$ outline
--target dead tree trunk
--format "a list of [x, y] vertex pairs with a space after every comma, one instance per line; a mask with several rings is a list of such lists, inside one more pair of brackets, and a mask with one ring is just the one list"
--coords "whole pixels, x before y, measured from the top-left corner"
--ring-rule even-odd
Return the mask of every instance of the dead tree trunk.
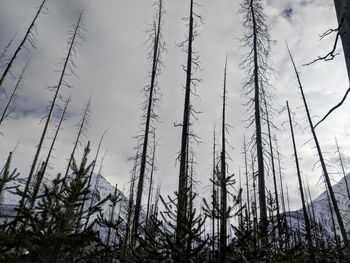
[[248, 165], [247, 154], [247, 150], [246, 139], [244, 136], [244, 157], [245, 169], [246, 185], [246, 189], [247, 207], [247, 219], [248, 225], [247, 223], [248, 231], [250, 230], [250, 211], [251, 213], [250, 204], [250, 200], [249, 183]]
[[350, 192], [347, 178], [344, 166], [344, 164], [342, 156], [338, 142], [336, 138], [335, 137], [337, 152], [339, 157], [339, 161], [341, 166], [342, 171], [344, 180], [345, 182], [348, 197], [349, 203], [350, 201]]
[[303, 188], [299, 163], [299, 161], [296, 144], [295, 140], [294, 131], [291, 115], [289, 106], [288, 101], [286, 102], [288, 113], [289, 121], [292, 139], [294, 153], [296, 168], [298, 178], [299, 188], [302, 203], [302, 207], [304, 218], [305, 227], [306, 233], [306, 237], [310, 251], [312, 251], [312, 247], [311, 230], [310, 221], [306, 208], [305, 198]]
[[332, 203], [337, 219], [340, 230], [343, 240], [348, 258], [350, 260], [350, 245], [348, 237], [345, 228], [342, 217], [340, 213], [336, 198], [332, 187], [328, 172], [321, 148], [318, 139], [316, 132], [314, 128], [310, 112], [303, 89], [301, 82], [300, 77], [289, 49], [288, 50], [298, 82], [304, 105], [308, 120], [318, 154], [321, 165], [325, 179], [330, 196]]
[[7, 56], [7, 53], [13, 42], [14, 38], [13, 36], [11, 39], [0, 54], [0, 65], [1, 65], [3, 58], [4, 60]]
[[81, 24], [83, 15], [82, 11], [79, 16], [78, 20], [74, 28], [74, 30], [68, 42], [68, 50], [66, 56], [64, 60], [63, 67], [61, 72], [59, 81], [56, 87], [55, 86], [55, 91], [46, 120], [40, 139], [30, 170], [24, 190], [23, 195], [20, 202], [19, 209], [19, 213], [21, 213], [25, 200], [25, 199], [28, 194], [29, 189], [30, 185], [36, 166], [46, 135], [48, 128], [50, 122], [55, 108], [57, 99], [58, 99], [60, 90], [62, 86], [68, 86], [64, 79], [67, 73], [66, 72], [67, 70], [73, 73], [74, 68], [74, 64], [72, 60], [74, 55], [78, 51], [76, 46], [78, 39], [82, 39], [83, 37], [81, 30]]
[[30, 202], [29, 211], [33, 208], [36, 199], [44, 176], [47, 168], [49, 164], [56, 141], [60, 130], [61, 130], [61, 126], [64, 120], [68, 106], [70, 102], [70, 97], [69, 97], [66, 102], [64, 107], [56, 130], [45, 161], [37, 176], [37, 181], [35, 182], [35, 186], [33, 190], [33, 193], [31, 197]]
[[0, 118], [0, 127], [4, 120], [8, 118], [10, 113], [11, 113], [12, 109], [10, 108], [12, 104], [16, 97], [16, 93], [23, 83], [23, 79], [27, 68], [29, 63], [29, 61], [28, 61], [25, 66], [24, 66], [20, 75], [12, 92], [9, 98], [8, 99], [7, 103]]
[[150, 213], [150, 209], [152, 201], [152, 195], [154, 179], [154, 172], [156, 168], [155, 165], [155, 157], [157, 145], [156, 136], [154, 131], [153, 136], [153, 150], [151, 162], [151, 169], [150, 174], [148, 195], [147, 202], [146, 218], [145, 229], [149, 229], [148, 228]]
[[87, 120], [88, 120], [90, 104], [91, 104], [91, 97], [90, 97], [86, 106], [84, 110], [82, 118], [80, 123], [79, 128], [75, 142], [71, 153], [70, 156], [68, 163], [63, 179], [61, 189], [62, 189], [64, 181], [65, 182], [66, 182], [68, 174], [70, 170], [76, 150], [80, 141], [82, 134], [85, 132]]
[[141, 210], [143, 187], [144, 181], [147, 161], [147, 157], [149, 136], [152, 116], [154, 115], [153, 110], [155, 92], [156, 80], [158, 74], [160, 58], [161, 48], [162, 44], [160, 43], [161, 39], [161, 23], [162, 25], [163, 4], [162, 0], [159, 0], [158, 13], [158, 18], [157, 25], [154, 29], [154, 34], [153, 53], [152, 62], [151, 81], [149, 89], [148, 101], [145, 126], [143, 140], [141, 156], [140, 171], [138, 181], [137, 192], [136, 196], [135, 211], [133, 221], [133, 234], [136, 238], [138, 234], [139, 220]]
[[130, 240], [130, 235], [132, 219], [134, 208], [134, 198], [135, 184], [137, 169], [138, 164], [139, 154], [137, 151], [136, 154], [134, 158], [134, 166], [132, 171], [130, 184], [129, 197], [127, 211], [127, 216], [125, 232], [123, 248], [123, 252], [122, 252], [124, 260], [126, 263], [126, 259], [129, 253], [128, 253], [130, 248], [129, 247], [131, 243], [132, 245], [132, 240]]
[[339, 26], [339, 31], [343, 46], [345, 58], [349, 79], [350, 81], [350, 1], [348, 0], [334, 0], [334, 3]]
[[220, 228], [220, 262], [222, 263], [226, 262], [227, 236], [227, 225], [228, 221], [227, 208], [227, 191], [226, 160], [226, 96], [227, 90], [226, 92], [227, 69], [227, 60], [226, 58], [224, 73], [223, 101], [222, 110], [222, 138], [221, 161], [220, 185], [221, 191], [221, 198], [220, 217], [221, 221]]
[[193, 32], [194, 30], [193, 5], [193, 0], [190, 0], [190, 11], [188, 29], [188, 35], [187, 62], [186, 73], [185, 96], [182, 129], [180, 157], [180, 169], [179, 173], [178, 198], [177, 211], [176, 234], [176, 246], [184, 251], [186, 250], [186, 224], [187, 220], [186, 217], [188, 198], [188, 191], [186, 188], [187, 176], [188, 178], [187, 169], [188, 152], [189, 136], [190, 116], [191, 106], [190, 99], [191, 95], [192, 75], [192, 65], [193, 61], [192, 57], [193, 53], [193, 44], [194, 36]]
[[277, 182], [276, 171], [275, 161], [272, 140], [271, 129], [271, 125], [269, 117], [269, 113], [266, 100], [264, 100], [265, 108], [266, 119], [268, 131], [268, 135], [270, 152], [271, 163], [272, 169], [273, 178], [275, 201], [276, 199], [276, 210], [277, 214], [276, 216], [278, 231], [280, 249], [282, 245], [281, 241], [282, 233], [282, 229], [280, 211]]
[[334, 240], [337, 241], [338, 238], [337, 237], [336, 227], [334, 217], [334, 215], [330, 199], [329, 192], [327, 189], [327, 186], [325, 182], [325, 187], [327, 196], [327, 200], [329, 209], [329, 213], [331, 217], [332, 227], [334, 236]]
[[241, 12], [244, 16], [243, 26], [247, 29], [242, 40], [244, 46], [248, 49], [246, 58], [243, 60], [242, 65], [248, 75], [244, 84], [244, 94], [248, 97], [249, 115], [248, 121], [250, 126], [255, 125], [255, 130], [253, 138], [256, 149], [259, 202], [260, 218], [260, 222], [259, 227], [260, 231], [259, 235], [261, 239], [263, 246], [267, 246], [268, 225], [267, 214], [265, 180], [265, 170], [262, 128], [264, 117], [264, 112], [262, 103], [268, 94], [267, 87], [269, 86], [267, 77], [271, 69], [269, 66], [269, 55], [271, 47], [269, 32], [266, 22], [266, 18], [263, 9], [263, 5], [261, 0], [242, 0], [241, 8]]
[[24, 37], [21, 41], [14, 53], [12, 57], [6, 66], [6, 67], [0, 78], [0, 91], [7, 76], [10, 71], [11, 68], [21, 50], [26, 47], [25, 46], [26, 42], [29, 42], [33, 47], [35, 44], [35, 38], [32, 36], [33, 32], [32, 32], [40, 13], [41, 13], [44, 8], [45, 8], [44, 5], [46, 1], [47, 0], [43, 0], [34, 18], [28, 28]]
[[213, 157], [212, 164], [213, 166], [211, 184], [212, 182], [212, 209], [211, 213], [212, 223], [212, 255], [211, 253], [212, 261], [216, 260], [215, 259], [215, 222], [216, 214], [217, 202], [216, 183], [216, 135], [215, 128], [214, 126], [213, 151]]

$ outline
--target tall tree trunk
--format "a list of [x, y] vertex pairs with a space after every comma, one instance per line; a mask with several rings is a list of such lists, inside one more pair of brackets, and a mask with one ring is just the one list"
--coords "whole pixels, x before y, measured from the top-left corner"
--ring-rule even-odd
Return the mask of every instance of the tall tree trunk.
[[62, 185], [61, 188], [61, 190], [63, 186], [63, 182], [66, 182], [68, 174], [70, 170], [76, 150], [80, 141], [81, 136], [84, 132], [85, 127], [86, 125], [89, 112], [89, 110], [91, 102], [91, 97], [90, 97], [87, 104], [86, 104], [79, 128], [74, 144], [68, 163], [63, 179]]
[[37, 198], [38, 192], [39, 192], [43, 177], [45, 176], [45, 173], [50, 161], [59, 132], [61, 130], [61, 126], [64, 120], [68, 106], [70, 102], [70, 97], [69, 97], [66, 102], [62, 112], [61, 117], [60, 119], [53, 139], [45, 161], [42, 168], [39, 170], [37, 178], [37, 182], [35, 182], [35, 186], [33, 190], [33, 194], [32, 194], [29, 207], [30, 212], [34, 205]]
[[69, 41], [67, 54], [65, 58], [59, 81], [54, 94], [46, 120], [40, 139], [30, 170], [24, 190], [23, 195], [20, 202], [19, 209], [20, 214], [24, 205], [25, 199], [28, 194], [29, 189], [30, 185], [36, 166], [46, 135], [48, 128], [50, 122], [56, 105], [57, 98], [59, 97], [59, 93], [62, 86], [65, 85], [64, 80], [65, 75], [67, 70], [72, 70], [70, 65], [72, 61], [71, 60], [76, 51], [74, 47], [75, 47], [77, 38], [82, 38], [81, 33], [79, 33], [80, 28], [83, 14], [82, 10], [76, 24], [71, 38]]
[[329, 209], [329, 213], [331, 217], [331, 220], [334, 237], [334, 239], [337, 243], [337, 235], [335, 222], [334, 217], [333, 211], [330, 199], [329, 192], [327, 189], [326, 182], [325, 184], [326, 188], [327, 200]]
[[306, 208], [305, 198], [303, 188], [299, 163], [299, 161], [296, 144], [295, 140], [294, 131], [291, 115], [289, 106], [288, 101], [286, 102], [288, 113], [289, 121], [292, 138], [293, 147], [296, 166], [297, 175], [298, 177], [299, 189], [302, 203], [302, 207], [304, 218], [305, 227], [306, 233], [306, 237], [310, 251], [312, 251], [312, 247], [311, 230], [310, 221]]
[[339, 26], [340, 26], [339, 31], [342, 41], [344, 52], [347, 69], [348, 75], [350, 81], [350, 1], [348, 0], [334, 0], [334, 3]]
[[9, 73], [12, 66], [23, 47], [25, 47], [25, 43], [28, 42], [32, 45], [35, 45], [34, 40], [32, 36], [31, 35], [34, 27], [39, 16], [39, 15], [45, 7], [44, 6], [46, 0], [43, 0], [39, 8], [32, 21], [27, 30], [25, 35], [18, 46], [14, 53], [12, 57], [6, 66], [5, 69], [0, 78], [0, 91], [3, 86], [3, 83], [8, 74]]
[[178, 187], [177, 219], [176, 226], [176, 245], [178, 249], [185, 251], [186, 247], [186, 223], [187, 219], [186, 217], [188, 197], [188, 191], [186, 188], [186, 183], [188, 175], [187, 172], [188, 149], [189, 139], [190, 113], [191, 109], [190, 110], [191, 105], [190, 100], [191, 95], [192, 75], [192, 63], [193, 47], [192, 49], [194, 35], [193, 34], [194, 27], [193, 8], [193, 0], [190, 0], [190, 9], [188, 29], [188, 38], [187, 61], [186, 73], [185, 96], [183, 117], [181, 142], [180, 159], [179, 184]]
[[29, 59], [28, 61], [25, 66], [24, 66], [20, 75], [12, 92], [9, 98], [8, 99], [7, 103], [0, 118], [0, 126], [7, 117], [8, 119], [8, 117], [12, 110], [11, 111], [10, 107], [12, 103], [15, 99], [16, 93], [22, 84], [23, 79], [27, 68], [29, 63]]
[[137, 189], [135, 209], [134, 217], [133, 222], [133, 234], [136, 240], [138, 233], [139, 221], [141, 209], [143, 188], [144, 181], [147, 161], [147, 156], [148, 144], [150, 129], [152, 114], [153, 116], [154, 93], [159, 62], [160, 50], [160, 37], [161, 33], [162, 13], [163, 12], [162, 8], [163, 1], [159, 0], [158, 13], [158, 18], [157, 25], [154, 39], [152, 68], [151, 77], [151, 81], [149, 91], [148, 104], [147, 108], [146, 119], [142, 149], [141, 156], [140, 170]]
[[337, 152], [339, 157], [339, 161], [341, 166], [342, 172], [346, 187], [348, 199], [349, 203], [350, 201], [350, 192], [347, 178], [346, 174], [343, 160], [339, 145], [337, 140], [335, 137]]
[[[100, 139], [96, 153], [96, 154], [93, 161], [89, 176], [87, 186], [88, 184], [88, 189], [90, 189], [92, 177], [94, 173], [98, 158], [102, 144], [104, 137], [106, 134], [108, 130], [105, 130]], [[84, 229], [85, 231], [87, 227], [90, 219], [90, 215], [88, 215], [85, 221]], [[81, 207], [81, 209], [83, 209], [85, 205], [86, 196], [84, 196], [83, 201]], [[91, 208], [93, 204], [93, 197], [92, 199], [93, 194], [92, 192], [92, 195], [90, 199], [90, 205], [89, 207]], [[80, 223], [81, 217], [80, 217], [78, 221], [78, 225]], [[101, 162], [103, 162], [102, 159]]]
[[298, 82], [307, 116], [311, 131], [316, 147], [321, 165], [327, 186], [336, 216], [345, 247], [346, 252], [349, 260], [350, 260], [350, 245], [348, 237], [345, 228], [342, 217], [340, 213], [336, 198], [332, 187], [328, 172], [321, 148], [318, 139], [316, 132], [314, 128], [310, 112], [307, 104], [306, 99], [301, 82], [300, 77], [289, 49], [288, 50], [294, 69]]
[[212, 221], [212, 250], [211, 259], [214, 263], [215, 257], [215, 239], [216, 241], [215, 234], [215, 222], [216, 214], [217, 204], [216, 181], [216, 133], [215, 128], [214, 126], [213, 151], [212, 170], [212, 196], [212, 209], [211, 213]]
[[254, 115], [255, 121], [256, 145], [257, 152], [258, 172], [258, 183], [259, 197], [260, 223], [260, 228], [262, 240], [265, 246], [267, 243], [267, 224], [268, 226], [267, 217], [266, 197], [265, 188], [265, 174], [263, 150], [262, 137], [261, 112], [261, 106], [260, 104], [261, 100], [260, 95], [261, 89], [260, 85], [259, 70], [260, 64], [259, 66], [258, 35], [258, 25], [256, 21], [256, 17], [254, 4], [254, 0], [251, 0], [250, 7], [251, 14], [253, 26], [253, 47], [254, 79], [254, 103], [255, 111]]
[[288, 185], [286, 185], [287, 199], [288, 213], [289, 221], [289, 225], [292, 226], [291, 214], [290, 201], [289, 196]]
[[14, 37], [11, 38], [11, 39], [0, 54], [0, 63], [2, 63], [2, 60], [6, 58], [8, 56], [6, 56], [8, 51], [12, 44], [14, 39]]
[[227, 189], [226, 166], [226, 96], [227, 90], [226, 92], [227, 69], [227, 57], [225, 62], [224, 77], [223, 97], [222, 112], [222, 138], [221, 161], [221, 170], [220, 177], [221, 195], [220, 220], [221, 218], [220, 233], [220, 262], [222, 263], [226, 262], [227, 236], [227, 225], [228, 221], [227, 206]]
[[264, 100], [265, 108], [266, 119], [268, 130], [268, 134], [270, 153], [271, 162], [273, 178], [275, 201], [276, 199], [276, 209], [277, 215], [276, 217], [278, 229], [279, 241], [280, 249], [282, 246], [281, 238], [282, 236], [282, 227], [281, 222], [280, 209], [278, 191], [276, 174], [276, 170], [274, 154], [273, 146], [272, 141], [271, 126], [269, 117], [269, 113], [267, 105], [266, 99]]
[[155, 157], [156, 149], [157, 145], [155, 131], [153, 134], [153, 150], [151, 163], [151, 167], [150, 178], [148, 194], [147, 203], [146, 221], [145, 225], [145, 229], [148, 229], [149, 220], [150, 214], [150, 209], [152, 201], [152, 193], [154, 177], [155, 165]]
[[284, 191], [283, 180], [282, 175], [282, 171], [281, 162], [280, 153], [276, 136], [274, 136], [274, 141], [275, 141], [277, 157], [279, 174], [280, 186], [280, 190], [281, 196], [280, 196], [282, 203], [283, 216], [285, 227], [284, 226], [285, 233], [286, 247], [289, 248], [289, 243], [288, 224], [286, 212], [286, 207]]
[[246, 185], [246, 189], [247, 207], [247, 222], [248, 232], [250, 229], [250, 211], [251, 213], [250, 204], [249, 179], [248, 168], [247, 151], [246, 139], [244, 136], [244, 157], [245, 169]]
[[127, 216], [125, 232], [123, 248], [123, 253], [122, 251], [123, 257], [123, 262], [127, 262], [126, 259], [129, 253], [129, 247], [132, 242], [130, 242], [130, 233], [133, 213], [134, 207], [134, 198], [135, 184], [137, 169], [139, 154], [137, 151], [136, 154], [134, 158], [134, 166], [132, 172], [130, 186], [129, 192], [129, 196], [127, 212]]

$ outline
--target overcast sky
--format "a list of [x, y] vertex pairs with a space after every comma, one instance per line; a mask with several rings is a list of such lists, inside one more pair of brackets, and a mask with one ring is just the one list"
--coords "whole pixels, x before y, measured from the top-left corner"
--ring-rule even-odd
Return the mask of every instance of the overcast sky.
[[[131, 165], [126, 159], [134, 154], [135, 136], [138, 129], [138, 121], [141, 114], [139, 106], [142, 101], [142, 88], [148, 84], [149, 61], [147, 61], [145, 41], [147, 37], [145, 30], [153, 17], [152, 0], [47, 0], [48, 14], [42, 14], [37, 23], [37, 49], [22, 52], [14, 72], [15, 76], [30, 55], [31, 61], [24, 85], [18, 97], [16, 110], [0, 129], [0, 162], [4, 162], [8, 153], [19, 143], [13, 162], [23, 176], [27, 175], [43, 125], [40, 121], [53, 94], [44, 87], [56, 84], [59, 76], [57, 72], [66, 45], [67, 33], [75, 22], [81, 7], [85, 9], [84, 21], [87, 41], [80, 50], [76, 58], [78, 77], [67, 78], [73, 89], [64, 89], [62, 95], [72, 94], [72, 102], [54, 153], [53, 167], [48, 176], [52, 176], [64, 169], [73, 143], [82, 109], [91, 94], [92, 102], [90, 125], [85, 142], [91, 141], [94, 154], [100, 137], [105, 129], [109, 128], [102, 147], [107, 153], [103, 167], [103, 175], [110, 181], [122, 188], [129, 180]], [[320, 41], [319, 35], [331, 28], [336, 28], [337, 23], [332, 0], [265, 0], [265, 9], [273, 42], [271, 60], [276, 72], [270, 81], [274, 88], [274, 107], [280, 110], [288, 99], [299, 125], [295, 129], [303, 176], [308, 178], [314, 199], [324, 188], [316, 185], [321, 174], [320, 169], [313, 167], [317, 159], [307, 123], [298, 88], [286, 50], [286, 40], [295, 57], [315, 122], [341, 99], [348, 86], [345, 64], [340, 44], [338, 48], [340, 55], [333, 61], [326, 63], [321, 62], [308, 67], [300, 66], [331, 50], [335, 36], [330, 36]], [[207, 195], [211, 165], [213, 126], [220, 123], [221, 100], [224, 60], [228, 53], [228, 94], [229, 98], [228, 121], [231, 126], [229, 140], [233, 148], [229, 150], [232, 159], [228, 170], [238, 175], [239, 167], [243, 167], [242, 146], [244, 134], [251, 135], [251, 131], [246, 131], [244, 121], [246, 117], [241, 88], [244, 75], [239, 65], [245, 51], [241, 47], [239, 41], [244, 32], [238, 0], [202, 0], [195, 11], [204, 17], [204, 23], [200, 28], [200, 35], [195, 42], [195, 49], [199, 52], [202, 69], [196, 76], [202, 80], [197, 91], [199, 98], [193, 99], [197, 109], [202, 112], [194, 128], [203, 143], [194, 147], [197, 155], [196, 177], [200, 182], [197, 187], [201, 194]], [[177, 189], [178, 173], [179, 168], [175, 161], [180, 145], [181, 129], [173, 125], [182, 121], [185, 74], [180, 66], [186, 61], [186, 56], [177, 45], [186, 38], [186, 25], [182, 18], [188, 15], [189, 1], [181, 0], [164, 0], [165, 10], [163, 33], [167, 46], [167, 51], [163, 56], [164, 67], [158, 83], [163, 97], [158, 110], [161, 121], [156, 132], [161, 139], [157, 154], [157, 180], [162, 184], [162, 194], [169, 194]], [[0, 0], [0, 49], [4, 48], [8, 41], [15, 35], [14, 44], [18, 44], [41, 2], [40, 0]], [[350, 120], [348, 116], [350, 107], [348, 102], [317, 129], [323, 149], [329, 162], [335, 163], [334, 135], [336, 135], [345, 152], [350, 146], [349, 135]], [[291, 195], [294, 209], [300, 207], [289, 129], [287, 125], [282, 125], [287, 119], [287, 113], [274, 115], [274, 121], [279, 129], [276, 133], [283, 155], [283, 174]], [[7, 91], [12, 89], [13, 81], [9, 80], [4, 84]], [[51, 135], [56, 123], [52, 123], [50, 129]], [[334, 175], [336, 181], [340, 176]]]

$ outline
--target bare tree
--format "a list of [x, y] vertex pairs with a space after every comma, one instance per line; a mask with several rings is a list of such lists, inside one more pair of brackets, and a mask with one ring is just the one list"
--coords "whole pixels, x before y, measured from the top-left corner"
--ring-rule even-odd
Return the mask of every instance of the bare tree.
[[88, 125], [90, 114], [91, 96], [84, 108], [80, 123], [79, 123], [78, 127], [79, 127], [77, 135], [73, 145], [73, 148], [69, 158], [67, 167], [65, 173], [63, 177], [63, 180], [61, 188], [63, 187], [63, 182], [65, 182], [69, 173], [74, 156], [78, 146], [81, 142], [81, 137], [86, 134], [86, 130]]
[[292, 55], [289, 49], [288, 50], [289, 54], [298, 82], [304, 105], [307, 117], [311, 131], [316, 147], [323, 173], [329, 193], [332, 203], [337, 219], [339, 227], [343, 240], [348, 258], [350, 260], [350, 245], [343, 221], [337, 202], [331, 183], [328, 172], [327, 167], [323, 155], [319, 141], [313, 124], [310, 112], [303, 89], [301, 82], [300, 76], [295, 65]]
[[344, 52], [349, 78], [350, 81], [350, 4], [349, 0], [334, 0], [334, 3], [336, 11], [339, 27], [338, 25], [337, 33], [337, 37], [341, 36]]
[[3, 86], [3, 83], [9, 72], [22, 48], [25, 48], [25, 44], [28, 42], [33, 48], [35, 45], [35, 36], [33, 31], [35, 31], [36, 22], [40, 14], [41, 13], [46, 9], [45, 4], [46, 0], [43, 0], [31, 23], [28, 28], [25, 34], [25, 35], [18, 46], [10, 60], [7, 64], [4, 71], [1, 76], [0, 79], [0, 91]]
[[269, 67], [270, 37], [268, 27], [266, 24], [266, 18], [263, 11], [263, 5], [261, 0], [243, 0], [241, 3], [241, 8], [240, 12], [244, 15], [244, 19], [243, 24], [246, 29], [246, 32], [242, 40], [244, 46], [248, 49], [247, 54], [241, 65], [247, 75], [243, 86], [244, 94], [249, 100], [246, 104], [249, 113], [248, 126], [256, 125], [252, 143], [256, 146], [256, 151], [258, 167], [258, 181], [259, 197], [260, 221], [260, 230], [263, 243], [267, 244], [267, 209], [266, 204], [265, 181], [264, 154], [262, 132], [262, 128], [264, 117], [264, 111], [262, 103], [269, 95], [267, 88], [269, 87], [268, 78], [271, 68]]
[[350, 202], [350, 193], [349, 186], [345, 170], [345, 168], [343, 160], [343, 155], [340, 148], [338, 143], [337, 138], [335, 138], [336, 146], [337, 151], [340, 164], [342, 173], [345, 183], [347, 194], [349, 202]]
[[157, 119], [157, 116], [154, 112], [154, 106], [158, 99], [156, 96], [158, 92], [157, 87], [157, 78], [159, 74], [161, 62], [161, 54], [164, 48], [164, 43], [162, 43], [162, 19], [164, 11], [163, 10], [163, 0], [158, 0], [157, 8], [157, 12], [154, 19], [155, 19], [153, 27], [150, 31], [151, 31], [152, 44], [152, 48], [150, 56], [152, 60], [151, 78], [149, 87], [146, 88], [146, 93], [148, 93], [148, 100], [146, 101], [145, 110], [146, 112], [144, 118], [145, 118], [143, 140], [141, 147], [142, 147], [140, 168], [137, 189], [135, 208], [133, 223], [133, 234], [136, 238], [138, 230], [141, 209], [143, 188], [147, 162], [148, 152], [148, 144], [151, 125], [152, 120]]
[[46, 135], [56, 104], [60, 91], [63, 86], [69, 86], [65, 80], [65, 76], [74, 74], [75, 65], [73, 59], [77, 52], [78, 46], [80, 46], [85, 39], [83, 32], [82, 21], [83, 15], [83, 11], [81, 11], [78, 18], [77, 22], [74, 26], [73, 30], [70, 34], [70, 36], [67, 42], [68, 48], [66, 55], [62, 62], [63, 67], [60, 73], [60, 77], [57, 86], [54, 87], [54, 95], [50, 105], [48, 114], [47, 114], [45, 123], [36, 151], [30, 170], [24, 190], [24, 192], [20, 202], [19, 213], [23, 207], [29, 188], [39, 157]]
[[36, 181], [34, 184], [33, 192], [30, 199], [29, 211], [33, 208], [36, 199], [44, 176], [45, 176], [46, 170], [49, 164], [56, 141], [60, 130], [61, 130], [61, 126], [65, 118], [66, 113], [70, 102], [70, 96], [66, 101], [64, 107], [62, 111], [61, 117], [58, 124], [53, 138], [46, 158], [44, 162], [43, 161], [43, 165], [39, 170], [36, 177]]
[[193, 199], [188, 194], [188, 190], [185, 183], [188, 181], [188, 154], [189, 138], [194, 136], [190, 131], [191, 122], [190, 121], [190, 117], [193, 112], [191, 101], [191, 94], [193, 93], [192, 86], [196, 84], [197, 79], [193, 78], [193, 67], [199, 67], [198, 56], [194, 56], [193, 45], [194, 40], [198, 33], [196, 31], [197, 25], [194, 20], [195, 17], [201, 17], [194, 13], [194, 1], [190, 0], [190, 11], [189, 16], [186, 20], [188, 23], [188, 39], [181, 44], [183, 45], [187, 42], [187, 60], [185, 69], [186, 73], [185, 94], [184, 105], [183, 120], [181, 125], [182, 129], [181, 142], [181, 146], [179, 158], [180, 159], [179, 182], [177, 196], [177, 210], [175, 236], [176, 234], [176, 245], [181, 251], [186, 251], [186, 232], [188, 219], [187, 217], [188, 203]]
[[14, 110], [14, 106], [10, 106], [14, 104], [16, 100], [18, 88], [19, 90], [23, 84], [23, 80], [25, 75], [25, 73], [29, 64], [29, 59], [26, 64], [23, 68], [19, 77], [14, 88], [13, 89], [11, 94], [7, 101], [7, 103], [0, 118], [0, 126], [9, 116]]
[[154, 173], [156, 169], [155, 159], [156, 159], [155, 155], [156, 155], [157, 142], [155, 132], [153, 132], [153, 142], [151, 164], [151, 168], [149, 181], [149, 185], [147, 202], [146, 219], [145, 228], [147, 229], [151, 214], [152, 195], [153, 191], [154, 177]]
[[2, 66], [2, 61], [6, 59], [7, 57], [8, 50], [9, 50], [13, 42], [14, 38], [13, 36], [11, 39], [2, 51], [1, 50], [0, 57], [0, 69]]
[[272, 127], [273, 125], [270, 119], [269, 112], [266, 99], [265, 101], [264, 99], [265, 112], [266, 116], [266, 120], [268, 131], [269, 151], [270, 156], [271, 164], [273, 179], [274, 191], [277, 215], [276, 215], [278, 230], [280, 249], [282, 245], [281, 241], [282, 233], [282, 229], [280, 211], [277, 182], [276, 169], [274, 153], [274, 149], [272, 141], [271, 125]]
[[289, 106], [288, 101], [286, 102], [288, 113], [289, 121], [292, 139], [296, 169], [297, 174], [298, 178], [299, 187], [300, 195], [302, 203], [302, 207], [304, 218], [306, 234], [306, 237], [310, 251], [311, 253], [313, 244], [312, 246], [311, 232], [311, 228], [309, 216], [306, 209], [306, 205], [304, 191], [303, 185], [301, 177], [301, 173], [300, 168], [299, 161], [295, 139], [293, 124]]
[[227, 80], [227, 57], [225, 62], [224, 77], [223, 93], [222, 114], [222, 134], [220, 162], [221, 166], [220, 173], [220, 189], [221, 194], [220, 203], [221, 203], [220, 210], [220, 262], [222, 263], [226, 262], [227, 258], [227, 231], [228, 217], [229, 219], [228, 213], [229, 213], [227, 205], [227, 177], [226, 148], [226, 128], [227, 130], [226, 123], [226, 96], [227, 92], [226, 88]]

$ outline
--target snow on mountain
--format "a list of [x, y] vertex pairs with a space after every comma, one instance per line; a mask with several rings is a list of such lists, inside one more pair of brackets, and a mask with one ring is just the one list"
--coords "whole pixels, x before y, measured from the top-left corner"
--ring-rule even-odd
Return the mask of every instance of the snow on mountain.
[[[312, 201], [313, 206], [316, 219], [316, 221], [321, 223], [325, 229], [326, 233], [333, 238], [333, 226], [327, 194], [326, 189], [322, 194]], [[333, 189], [337, 202], [340, 211], [343, 219], [346, 230], [349, 231], [350, 229], [350, 207], [349, 198], [347, 192], [345, 179], [343, 177], [337, 184], [333, 185]], [[298, 229], [298, 217], [299, 219], [299, 224], [303, 225], [304, 219], [302, 209], [288, 213], [287, 214], [287, 219], [289, 224], [289, 219], [292, 224], [292, 228], [296, 230]], [[333, 212], [335, 224], [338, 235], [340, 235], [340, 233], [335, 214]], [[307, 208], [307, 212], [311, 215], [308, 215], [312, 217], [312, 213], [311, 202]], [[350, 173], [346, 177], [349, 184], [350, 189]]]
[[[96, 190], [93, 196], [93, 204], [98, 203], [109, 195], [114, 195], [116, 188], [112, 185], [101, 175], [93, 174], [91, 181], [90, 187], [91, 196], [94, 191], [95, 186], [97, 182]], [[15, 216], [15, 208], [18, 207], [20, 200], [20, 196], [14, 193], [16, 189], [11, 189], [5, 191], [0, 201], [0, 214], [7, 216]], [[117, 204], [114, 211], [114, 219], [116, 219], [120, 216], [125, 220], [125, 209], [128, 204], [128, 200], [125, 196], [118, 188], [116, 193], [120, 200]], [[24, 189], [27, 178], [17, 178], [5, 186], [8, 187], [15, 187], [17, 186], [20, 190]], [[102, 206], [102, 213], [105, 218], [110, 218], [111, 212], [112, 210], [111, 203], [108, 199]], [[51, 184], [51, 180], [44, 177], [42, 183], [49, 186]], [[86, 209], [90, 204], [91, 197], [90, 195], [90, 198], [85, 204]], [[94, 220], [98, 216], [95, 214], [90, 218], [90, 222]], [[106, 231], [100, 230], [101, 237], [105, 236]]]

